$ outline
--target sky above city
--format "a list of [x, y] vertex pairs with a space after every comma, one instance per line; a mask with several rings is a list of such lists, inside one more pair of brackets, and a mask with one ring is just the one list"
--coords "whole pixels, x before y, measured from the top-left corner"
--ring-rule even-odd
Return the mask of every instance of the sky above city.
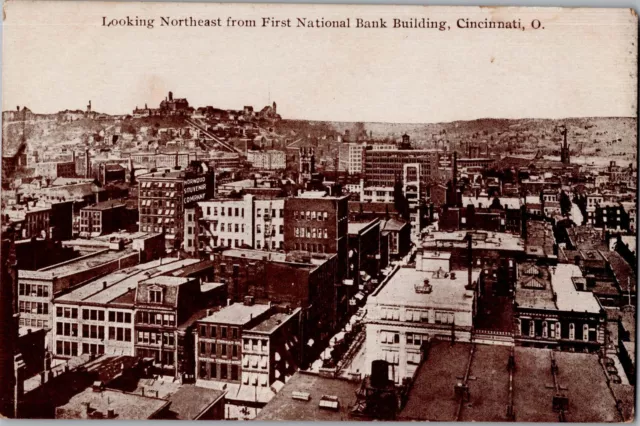
[[[156, 107], [171, 90], [175, 97], [186, 97], [192, 106], [211, 105], [225, 109], [239, 109], [248, 104], [258, 109], [275, 100], [282, 117], [315, 120], [423, 123], [488, 118], [553, 118], [599, 116], [635, 116], [637, 95], [637, 18], [627, 10], [441, 8], [368, 6], [364, 7], [316, 5], [227, 5], [184, 3], [180, 5], [143, 3], [57, 2], [30, 6], [30, 2], [9, 2], [5, 11], [3, 69], [3, 111], [25, 105], [34, 112], [49, 113], [65, 109], [84, 109], [90, 99], [94, 110], [112, 114], [129, 114], [134, 107]], [[368, 29], [159, 27], [160, 17], [208, 19], [255, 19], [260, 26], [262, 16], [281, 19], [301, 17], [330, 20], [363, 18], [373, 20], [428, 18], [432, 21], [447, 21], [453, 30], [421, 29]], [[486, 20], [519, 20], [528, 27], [533, 19], [539, 19], [544, 29], [508, 30], [476, 30], [456, 28], [457, 19]], [[155, 27], [104, 27], [102, 19], [155, 18]]]

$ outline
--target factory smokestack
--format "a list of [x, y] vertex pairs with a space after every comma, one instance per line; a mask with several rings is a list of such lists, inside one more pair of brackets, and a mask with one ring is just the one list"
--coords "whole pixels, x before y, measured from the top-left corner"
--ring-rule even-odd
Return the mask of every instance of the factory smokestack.
[[[471, 289], [472, 287], [472, 272], [473, 262], [472, 239], [471, 234], [467, 234], [467, 246], [468, 268], [468, 288]], [[479, 288], [478, 291], [480, 290]]]

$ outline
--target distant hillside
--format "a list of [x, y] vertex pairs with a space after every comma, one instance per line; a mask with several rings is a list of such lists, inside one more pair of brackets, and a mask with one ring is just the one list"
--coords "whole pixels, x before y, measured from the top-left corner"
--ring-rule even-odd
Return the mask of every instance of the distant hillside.
[[308, 122], [288, 120], [283, 120], [279, 128], [293, 129], [297, 127], [299, 136], [321, 131], [343, 135], [346, 129], [352, 134], [365, 132], [378, 140], [399, 140], [404, 133], [409, 134], [416, 146], [431, 148], [444, 145], [455, 146], [459, 149], [468, 143], [480, 145], [491, 150], [499, 149], [502, 153], [510, 146], [514, 150], [539, 150], [551, 154], [559, 150], [560, 132], [556, 130], [558, 126], [568, 126], [568, 141], [574, 154], [580, 152], [585, 155], [634, 157], [637, 150], [637, 120], [633, 118], [602, 117], [604, 118], [571, 118], [558, 120], [548, 119], [482, 119], [444, 123], [421, 124], [399, 123]]

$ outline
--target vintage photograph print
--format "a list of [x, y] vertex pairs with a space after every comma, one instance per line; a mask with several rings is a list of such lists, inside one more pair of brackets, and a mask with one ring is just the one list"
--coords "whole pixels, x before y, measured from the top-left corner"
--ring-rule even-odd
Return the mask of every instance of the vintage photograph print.
[[0, 417], [26, 419], [330, 421], [629, 422], [635, 419], [638, 147], [638, 15], [631, 9], [182, 3], [8, 0], [3, 8], [0, 299]]

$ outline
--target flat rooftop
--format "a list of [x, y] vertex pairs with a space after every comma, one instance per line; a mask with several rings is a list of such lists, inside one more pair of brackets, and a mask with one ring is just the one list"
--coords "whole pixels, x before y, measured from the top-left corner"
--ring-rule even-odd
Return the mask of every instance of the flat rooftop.
[[591, 291], [577, 291], [572, 278], [582, 278], [582, 273], [579, 267], [573, 264], [558, 264], [554, 272], [552, 268], [551, 280], [551, 284], [557, 295], [557, 306], [560, 311], [570, 311], [596, 313], [600, 313], [602, 308], [597, 299]]
[[[348, 420], [355, 421], [363, 418], [352, 417], [348, 414], [356, 401], [355, 391], [359, 388], [360, 383], [337, 378], [327, 378], [308, 373], [296, 372], [270, 402], [261, 410], [255, 420], [264, 421], [335, 421]], [[318, 404], [324, 395], [337, 396], [339, 403], [339, 407], [336, 411], [320, 408]], [[293, 392], [305, 392], [310, 394], [310, 399], [306, 401], [291, 398]]]
[[221, 253], [225, 256], [275, 262], [300, 264], [308, 266], [311, 265], [321, 265], [335, 255], [332, 254], [313, 253], [298, 251], [292, 251], [287, 253], [273, 252], [268, 252], [263, 250], [251, 249], [243, 249], [236, 248], [225, 250]]
[[101, 304], [122, 302], [120, 298], [129, 292], [136, 289], [139, 282], [160, 274], [169, 273], [173, 271], [198, 262], [200, 261], [196, 259], [189, 259], [165, 258], [156, 260], [115, 272], [94, 280], [68, 293], [56, 298], [55, 302], [77, 303], [88, 304]]
[[101, 211], [110, 209], [115, 208], [124, 207], [125, 203], [119, 200], [108, 200], [84, 207], [83, 210], [97, 210]]
[[[454, 385], [464, 377], [467, 364], [471, 355], [471, 343], [457, 343], [451, 346], [449, 341], [432, 341], [427, 358], [418, 371], [406, 405], [400, 415], [400, 420], [454, 421], [460, 405], [454, 394]], [[607, 385], [605, 373], [596, 354], [561, 352], [555, 351], [554, 355], [558, 366], [558, 382], [569, 398], [569, 409], [566, 414], [568, 422], [618, 422], [622, 420], [616, 407], [616, 403]], [[469, 375], [470, 400], [462, 405], [459, 421], [507, 421], [506, 410], [509, 400], [509, 372], [507, 367], [511, 348], [506, 346], [488, 345], [475, 345]], [[552, 399], [555, 392], [551, 368], [551, 350], [534, 348], [515, 347], [515, 371], [513, 377], [513, 399], [516, 422], [559, 422], [558, 413], [552, 410]]]
[[132, 254], [138, 252], [127, 246], [125, 249], [120, 251], [110, 250], [101, 251], [77, 258], [70, 261], [54, 265], [38, 270], [38, 272], [47, 272], [54, 276], [64, 276], [70, 274], [76, 273], [83, 270], [97, 267], [104, 264]]
[[[382, 285], [378, 291], [369, 296], [368, 304], [383, 304], [422, 307], [433, 307], [471, 312], [473, 304], [473, 291], [464, 289], [468, 282], [468, 271], [453, 271], [456, 279], [451, 279], [451, 274], [446, 277], [437, 278], [434, 272], [419, 271], [413, 268], [398, 268], [395, 273], [388, 278], [386, 283]], [[424, 285], [426, 279], [432, 287], [432, 291], [428, 293], [418, 293], [415, 287]], [[481, 272], [474, 270], [472, 274], [472, 280], [476, 282]]]
[[350, 197], [348, 195], [330, 196], [326, 192], [322, 191], [306, 191], [293, 198], [296, 199], [328, 199], [337, 200]]
[[196, 420], [210, 407], [225, 396], [225, 391], [199, 387], [190, 384], [182, 385], [182, 386], [168, 398], [170, 403], [168, 410], [168, 414], [172, 419], [181, 420]]
[[189, 278], [164, 275], [157, 275], [153, 277], [145, 280], [145, 284], [150, 285], [156, 284], [160, 285], [171, 286], [179, 286], [187, 283], [191, 281]]
[[466, 238], [467, 234], [471, 234], [473, 241], [472, 245], [473, 249], [524, 251], [524, 242], [519, 236], [509, 233], [478, 231], [455, 231], [451, 232], [441, 231], [432, 231], [423, 237], [421, 243], [423, 248], [430, 249], [437, 248], [441, 249], [446, 248], [467, 248], [467, 243]]
[[283, 324], [287, 322], [290, 318], [298, 313], [301, 310], [298, 308], [290, 314], [284, 313], [275, 313], [254, 326], [246, 331], [252, 332], [265, 333], [269, 334], [275, 331], [279, 327]]
[[181, 179], [185, 178], [185, 171], [183, 170], [164, 169], [154, 172], [147, 173], [136, 177], [137, 179], [141, 179], [145, 180], [150, 179], [163, 179], [170, 180]]
[[242, 303], [234, 303], [234, 304], [224, 307], [220, 310], [200, 320], [200, 322], [239, 325], [243, 325], [248, 323], [255, 318], [265, 313], [270, 309], [270, 305], [253, 304], [255, 305], [245, 305]]
[[97, 413], [102, 414], [102, 418], [107, 418], [107, 410], [114, 409], [116, 420], [144, 420], [149, 419], [169, 404], [166, 400], [145, 396], [107, 389], [101, 392], [96, 392], [90, 387], [85, 390], [71, 397], [68, 403], [56, 409], [56, 419], [84, 419], [89, 418], [83, 413], [86, 409], [85, 405], [89, 403], [91, 408]]

